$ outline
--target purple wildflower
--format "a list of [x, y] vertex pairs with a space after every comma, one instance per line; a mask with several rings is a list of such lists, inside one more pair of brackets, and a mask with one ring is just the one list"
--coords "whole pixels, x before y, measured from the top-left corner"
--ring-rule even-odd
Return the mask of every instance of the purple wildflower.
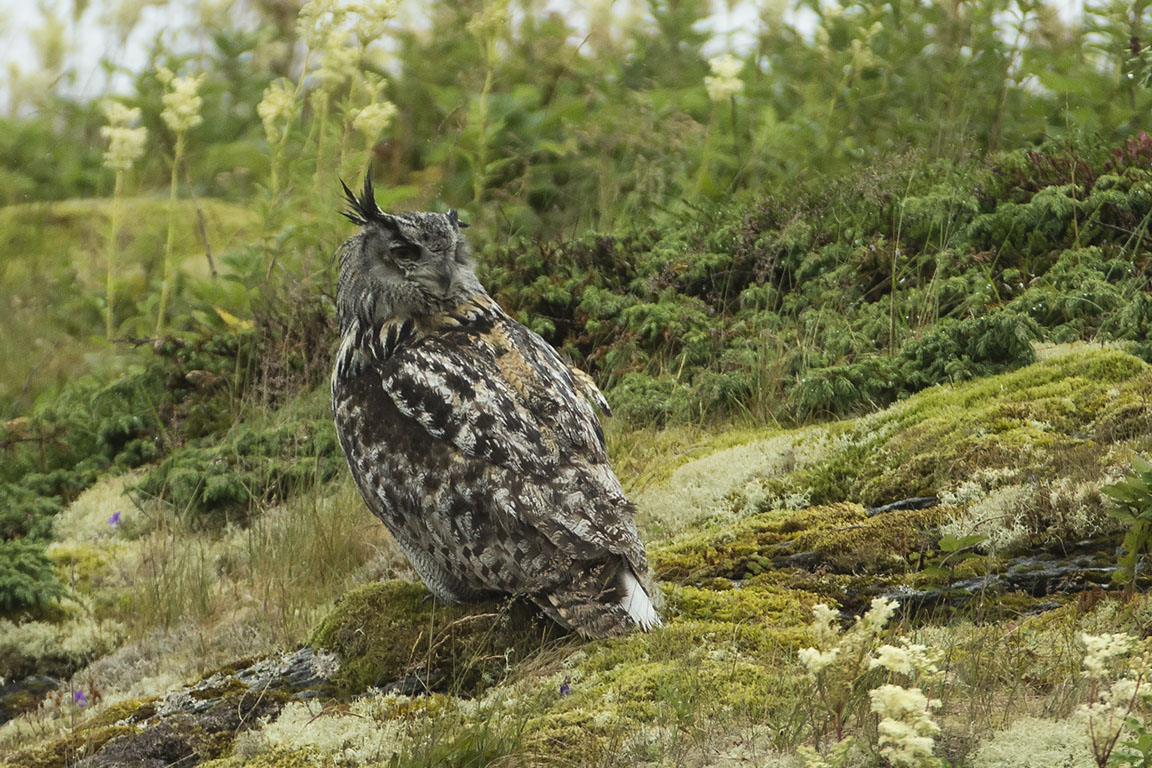
[[79, 706], [85, 706], [87, 703], [87, 698], [85, 694], [82, 690], [74, 690], [73, 695], [74, 703]]
[[565, 696], [569, 695], [570, 691], [569, 676], [566, 675], [563, 683], [560, 687], [560, 695]]
[[113, 528], [117, 528], [121, 521], [121, 511], [116, 511], [108, 520], [109, 525]]

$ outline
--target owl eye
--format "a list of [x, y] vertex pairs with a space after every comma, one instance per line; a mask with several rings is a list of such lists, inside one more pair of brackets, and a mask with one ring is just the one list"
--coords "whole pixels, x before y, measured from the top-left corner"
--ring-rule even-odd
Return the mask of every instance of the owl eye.
[[410, 244], [400, 244], [392, 246], [390, 250], [392, 257], [401, 261], [410, 261], [417, 260], [421, 254], [420, 250], [417, 246]]

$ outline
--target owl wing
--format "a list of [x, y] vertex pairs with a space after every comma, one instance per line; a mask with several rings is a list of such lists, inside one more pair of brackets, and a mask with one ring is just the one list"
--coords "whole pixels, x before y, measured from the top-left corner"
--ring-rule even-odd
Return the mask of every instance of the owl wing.
[[505, 315], [488, 324], [444, 329], [398, 349], [382, 366], [383, 387], [400, 412], [412, 418], [429, 433], [468, 457], [510, 470], [518, 485], [515, 492], [496, 500], [507, 513], [517, 515], [570, 555], [581, 555], [588, 545], [624, 556], [639, 575], [647, 572], [646, 558], [630, 515], [632, 508], [609, 465], [600, 424], [579, 380], [547, 343]]

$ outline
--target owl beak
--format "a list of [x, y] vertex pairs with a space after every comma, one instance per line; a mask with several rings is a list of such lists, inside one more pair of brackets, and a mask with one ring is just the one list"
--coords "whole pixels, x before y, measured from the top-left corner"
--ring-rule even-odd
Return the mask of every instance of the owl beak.
[[439, 287], [443, 296], [448, 296], [451, 292], [453, 281], [452, 269], [450, 264], [445, 263], [441, 265], [437, 276]]

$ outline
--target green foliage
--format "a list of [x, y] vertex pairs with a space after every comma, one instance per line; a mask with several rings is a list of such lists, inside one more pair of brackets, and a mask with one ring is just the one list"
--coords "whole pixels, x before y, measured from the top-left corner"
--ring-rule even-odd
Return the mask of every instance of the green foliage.
[[1134, 457], [1132, 463], [1132, 474], [1128, 479], [1103, 487], [1102, 492], [1115, 501], [1115, 505], [1108, 509], [1108, 513], [1127, 527], [1123, 542], [1124, 551], [1118, 560], [1122, 568], [1116, 575], [1116, 580], [1134, 584], [1137, 566], [1145, 557], [1152, 542], [1152, 464], [1138, 457]]
[[64, 596], [65, 590], [55, 575], [51, 562], [44, 553], [44, 544], [38, 540], [26, 540], [0, 541], [0, 614], [12, 614], [23, 611], [47, 609], [54, 601]]
[[[595, 373], [619, 413], [637, 422], [690, 421], [736, 413], [789, 421], [862, 412], [937, 384], [967, 380], [1032, 363], [1034, 341], [1125, 340], [1140, 354], [1152, 336], [1152, 311], [1144, 296], [1149, 264], [1134, 257], [1140, 229], [1152, 212], [1148, 163], [1138, 158], [1116, 175], [1114, 156], [1089, 144], [1052, 144], [995, 157], [990, 168], [904, 157], [905, 165], [803, 183], [786, 199], [771, 195], [703, 205], [659, 226], [644, 219], [613, 237], [596, 236], [561, 242], [515, 240], [488, 248], [481, 258], [482, 277], [505, 306]], [[1071, 176], [1084, 191], [1066, 202], [1077, 210], [1054, 230], [1052, 206]]]
[[320, 397], [312, 396], [305, 414], [290, 415], [281, 424], [256, 422], [239, 424], [225, 433], [194, 441], [175, 450], [133, 488], [146, 496], [162, 500], [196, 524], [216, 528], [225, 520], [246, 520], [256, 508], [255, 504], [282, 500], [303, 490], [332, 479], [344, 463], [326, 403]]
[[0, 119], [0, 205], [12, 205], [30, 200], [59, 200], [98, 194], [104, 188], [101, 149], [88, 139], [94, 133], [101, 121], [95, 104], [76, 104], [65, 101], [60, 104], [58, 119], [51, 115], [43, 114], [28, 118], [14, 118]]
[[1152, 763], [1152, 733], [1141, 718], [1132, 716], [1126, 718], [1127, 732], [1126, 740], [1122, 741], [1110, 755], [1108, 765], [1120, 768], [1148, 768]]

